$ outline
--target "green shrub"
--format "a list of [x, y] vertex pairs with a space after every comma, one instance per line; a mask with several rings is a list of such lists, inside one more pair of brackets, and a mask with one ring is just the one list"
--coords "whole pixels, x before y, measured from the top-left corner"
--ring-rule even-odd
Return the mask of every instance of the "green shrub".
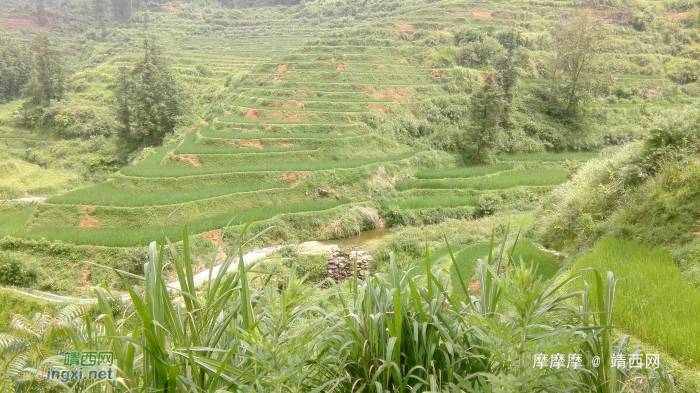
[[388, 263], [390, 258], [390, 254], [394, 253], [396, 257], [398, 266], [402, 268], [406, 267], [412, 261], [424, 255], [425, 249], [425, 241], [419, 228], [409, 227], [387, 236], [374, 254], [375, 260], [375, 269], [380, 270], [384, 269]]
[[40, 274], [39, 268], [34, 265], [19, 260], [7, 253], [0, 253], [0, 284], [5, 285], [21, 287], [30, 287], [38, 282]]

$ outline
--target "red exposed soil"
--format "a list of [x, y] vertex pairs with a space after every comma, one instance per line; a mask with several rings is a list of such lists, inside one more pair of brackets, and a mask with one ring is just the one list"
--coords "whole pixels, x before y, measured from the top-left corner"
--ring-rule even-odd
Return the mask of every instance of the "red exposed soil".
[[366, 94], [370, 94], [370, 95], [374, 93], [374, 87], [372, 86], [363, 86], [359, 89], [361, 90]]
[[239, 147], [256, 147], [262, 149], [264, 148], [262, 143], [261, 140], [257, 139], [253, 139], [251, 140], [239, 140], [239, 144], [238, 142]]
[[379, 94], [374, 95], [374, 99], [389, 99], [395, 102], [402, 103], [410, 100], [410, 89], [395, 89], [393, 90], [381, 90]]
[[644, 98], [647, 99], [656, 96], [662, 95], [663, 91], [659, 88], [655, 89], [642, 89], [641, 92]]
[[377, 69], [381, 69], [386, 67], [385, 65], [381, 64], [380, 63], [377, 67]]
[[272, 105], [276, 107], [287, 108], [303, 108], [304, 104], [299, 101], [289, 100], [287, 101], [274, 101], [273, 100]]
[[443, 79], [444, 75], [443, 72], [438, 70], [439, 71], [434, 71], [432, 75], [437, 79]]
[[333, 55], [332, 54], [331, 61], [336, 61], [336, 57], [337, 56]]
[[480, 281], [474, 281], [470, 283], [468, 287], [468, 291], [477, 292], [477, 293], [481, 291]]
[[366, 109], [375, 109], [380, 111], [385, 114], [389, 113], [388, 112], [388, 110], [384, 104], [380, 105], [368, 103], [365, 106]]
[[164, 8], [171, 11], [177, 11], [176, 7], [172, 4], [165, 4], [167, 5], [163, 5], [163, 9]]
[[4, 18], [0, 18], [0, 27], [1, 27], [7, 30], [16, 31], [37, 31], [51, 29], [58, 24], [59, 20], [57, 15], [46, 12], [47, 21], [43, 27], [37, 17], [29, 15], [9, 15]]
[[298, 171], [300, 172], [296, 172], [282, 173], [282, 179], [285, 180], [291, 180], [290, 184], [290, 188], [292, 188], [298, 185], [299, 184], [298, 180], [303, 178], [307, 176], [307, 175], [312, 172], [308, 171]]
[[400, 24], [397, 26], [401, 29], [406, 30], [414, 30], [416, 29], [415, 25], [409, 24]]
[[231, 47], [226, 47], [224, 50], [226, 51], [231, 50]]
[[84, 216], [79, 224], [79, 228], [90, 229], [94, 229], [99, 228], [99, 224], [96, 217], [90, 215], [89, 212], [95, 208], [95, 205], [81, 205], [80, 209], [83, 212]]
[[478, 18], [492, 18], [493, 16], [491, 12], [472, 12], [471, 15]]
[[338, 63], [336, 67], [336, 70], [348, 70], [349, 68], [346, 64], [342, 63]]
[[294, 115], [295, 116], [289, 116], [284, 118], [283, 121], [294, 122], [300, 122], [301, 120], [302, 119], [298, 116]]
[[175, 155], [173, 156], [181, 162], [186, 162], [195, 167], [201, 167], [202, 165], [197, 154], [183, 154], [181, 155]]
[[222, 232], [221, 228], [217, 230], [212, 230], [204, 233], [203, 236], [212, 242], [213, 245], [217, 245], [220, 239]]
[[201, 130], [201, 126], [193, 126], [189, 129], [192, 130]]
[[489, 73], [480, 73], [480, 77], [483, 83], [484, 82], [487, 80]]
[[292, 65], [294, 66], [291, 68], [296, 69], [298, 68], [298, 66], [296, 63]]
[[279, 146], [282, 147], [290, 147], [295, 145], [292, 143], [283, 143]]
[[348, 60], [348, 56], [347, 54], [343, 54], [342, 56], [343, 60]]
[[259, 120], [259, 116], [258, 111], [252, 108], [249, 108], [247, 111], [245, 116], [243, 117], [246, 119]]
[[698, 12], [699, 11], [689, 11], [687, 12], [671, 14], [667, 15], [667, 17], [674, 19], [681, 19], [696, 16]]
[[207, 124], [209, 123], [205, 120], [201, 120], [200, 123], [201, 124]]
[[279, 73], [283, 73], [287, 70], [288, 64], [282, 63], [280, 64], [279, 64], [276, 72]]
[[[217, 229], [219, 230], [214, 230], [206, 232], [202, 235], [207, 239], [210, 240], [215, 247], [218, 245], [222, 234], [222, 229]], [[218, 250], [215, 260], [215, 264], [220, 264], [224, 262], [226, 258], [226, 254], [221, 246]]]

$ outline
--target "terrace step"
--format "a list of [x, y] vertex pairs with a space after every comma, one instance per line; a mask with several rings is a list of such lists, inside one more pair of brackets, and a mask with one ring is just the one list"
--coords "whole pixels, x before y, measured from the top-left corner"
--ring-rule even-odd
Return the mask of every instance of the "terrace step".
[[247, 98], [274, 101], [295, 101], [304, 103], [311, 102], [340, 103], [390, 103], [395, 102], [390, 99], [374, 99], [365, 93], [359, 92], [365, 97], [357, 99], [339, 98], [335, 99], [331, 98], [298, 97], [288, 96], [281, 96], [244, 94], [238, 98]]

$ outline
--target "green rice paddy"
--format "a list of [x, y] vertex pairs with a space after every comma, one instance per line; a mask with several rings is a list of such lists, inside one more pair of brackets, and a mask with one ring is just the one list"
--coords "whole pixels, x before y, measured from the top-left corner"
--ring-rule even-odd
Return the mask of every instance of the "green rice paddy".
[[506, 189], [521, 186], [543, 186], [560, 184], [567, 180], [567, 171], [561, 168], [547, 168], [545, 169], [518, 170], [499, 173], [489, 176], [464, 179], [458, 178], [446, 180], [411, 180], [399, 183], [395, 186], [398, 190], [419, 189], [423, 188], [428, 189], [462, 189], [489, 190]]
[[200, 187], [188, 190], [149, 191], [128, 189], [117, 187], [111, 182], [104, 182], [95, 185], [79, 189], [51, 198], [47, 202], [55, 204], [66, 204], [134, 207], [139, 206], [170, 205], [231, 194], [277, 188], [288, 188], [287, 184], [281, 182], [277, 183], [229, 184], [212, 187]]
[[482, 176], [503, 171], [511, 170], [514, 166], [507, 164], [496, 164], [496, 165], [465, 167], [461, 167], [442, 170], [422, 171], [415, 174], [416, 179], [433, 179], [456, 178], [466, 178]]
[[[627, 240], [617, 239], [603, 239], [598, 242], [592, 254], [586, 255], [575, 263], [572, 271], [592, 267], [602, 272], [612, 271], [617, 279], [617, 289], [615, 298], [613, 324], [617, 326], [621, 325], [636, 336], [645, 341], [662, 347], [675, 357], [685, 359], [696, 366], [700, 366], [700, 342], [697, 334], [700, 330], [700, 293], [694, 285], [683, 276], [667, 252]], [[586, 278], [591, 286], [595, 286], [592, 274], [586, 274]]]

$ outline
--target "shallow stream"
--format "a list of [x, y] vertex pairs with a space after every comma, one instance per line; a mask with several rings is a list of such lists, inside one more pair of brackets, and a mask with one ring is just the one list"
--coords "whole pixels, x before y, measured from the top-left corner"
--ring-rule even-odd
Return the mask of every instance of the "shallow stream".
[[339, 239], [318, 241], [324, 245], [338, 245], [343, 251], [352, 250], [364, 250], [370, 252], [375, 251], [385, 236], [393, 232], [393, 228], [377, 228], [361, 232], [359, 235], [351, 237]]

